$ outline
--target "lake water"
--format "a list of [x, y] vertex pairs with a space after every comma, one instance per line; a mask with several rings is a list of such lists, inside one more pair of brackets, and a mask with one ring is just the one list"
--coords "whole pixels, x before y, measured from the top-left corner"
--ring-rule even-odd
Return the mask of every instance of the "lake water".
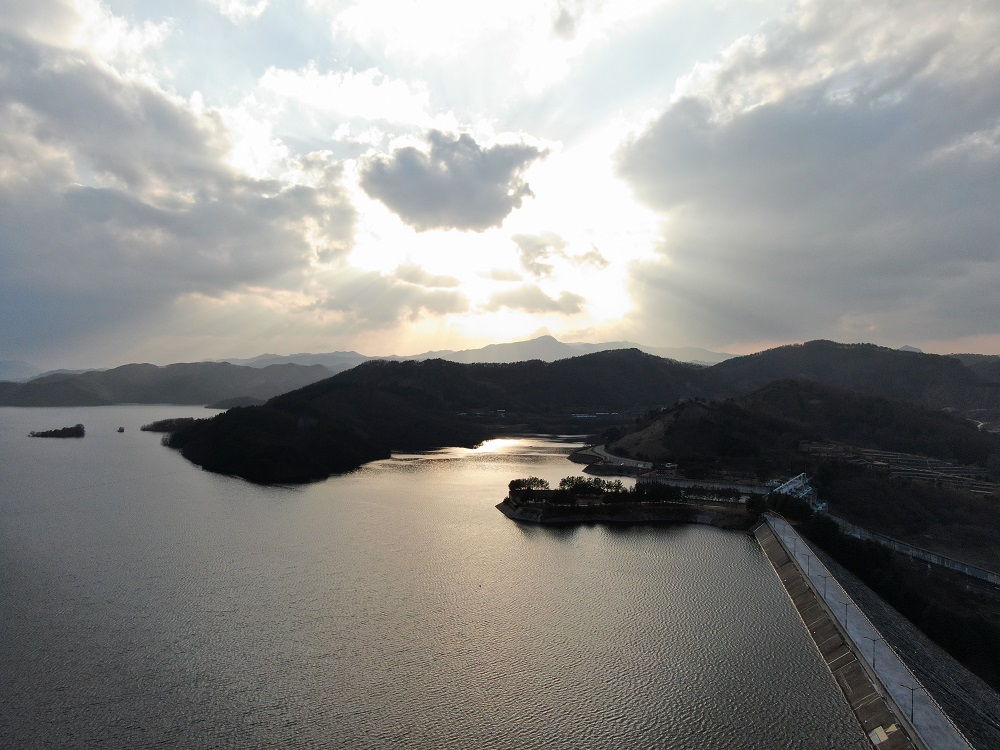
[[[688, 748], [702, 750], [742, 748], [862, 749], [867, 745], [763, 554], [749, 536], [701, 526], [547, 529], [515, 524], [495, 509], [511, 478], [536, 475], [552, 481], [580, 471], [565, 458], [572, 443], [547, 438], [495, 441], [478, 450], [449, 450], [376, 462], [350, 474], [302, 488], [265, 488], [198, 470], [138, 426], [156, 419], [206, 413], [191, 407], [121, 406], [71, 409], [0, 408], [0, 748]], [[28, 439], [28, 431], [84, 423], [85, 439]]]

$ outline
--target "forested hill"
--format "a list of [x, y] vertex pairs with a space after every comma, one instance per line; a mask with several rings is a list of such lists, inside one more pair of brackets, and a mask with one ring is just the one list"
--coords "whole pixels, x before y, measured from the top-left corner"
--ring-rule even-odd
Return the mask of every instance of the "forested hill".
[[800, 440], [838, 441], [859, 447], [925, 455], [962, 464], [1000, 465], [1000, 436], [977, 430], [973, 423], [942, 411], [928, 409], [915, 404], [873, 396], [804, 380], [781, 380], [743, 397], [711, 403], [684, 402], [641, 424], [610, 446], [620, 454], [648, 460], [713, 463], [750, 469], [766, 467], [787, 471], [800, 459], [797, 447]]
[[782, 346], [751, 355], [731, 359], [713, 366], [706, 371], [705, 388], [719, 397], [730, 397], [749, 393], [776, 380], [792, 378], [809, 380], [893, 399], [910, 401], [932, 408], [954, 407], [962, 409], [1000, 407], [1000, 383], [983, 378], [953, 357], [895, 350], [868, 344], [847, 344], [818, 340], [796, 345]]
[[1000, 356], [996, 355], [968, 354], [957, 354], [952, 356], [976, 374], [988, 380], [996, 382], [1000, 382]]
[[209, 404], [226, 399], [245, 397], [264, 400], [328, 377], [331, 373], [324, 367], [287, 364], [256, 368], [225, 363], [200, 362], [157, 366], [150, 364], [130, 364], [108, 370], [87, 372], [80, 374], [53, 374], [22, 383], [0, 382], [0, 406], [83, 406], [136, 403]]
[[235, 409], [209, 420], [202, 420], [172, 435], [169, 443], [194, 462], [210, 470], [241, 476], [255, 482], [278, 483], [313, 481], [387, 455], [393, 450], [421, 450], [444, 445], [472, 445], [512, 428], [537, 430], [554, 419], [570, 420], [575, 410], [632, 410], [669, 405], [698, 387], [699, 367], [647, 355], [634, 349], [598, 353], [551, 363], [536, 361], [507, 364], [459, 364], [439, 360], [396, 362], [374, 361], [269, 401], [265, 406]]
[[441, 360], [409, 361], [373, 361], [294, 392], [272, 399], [270, 406], [289, 409], [322, 408], [329, 403], [340, 403], [342, 393], [361, 389], [401, 397], [414, 406], [451, 411], [559, 412], [568, 408], [591, 409], [601, 408], [636, 409], [657, 405], [668, 405], [683, 397], [702, 394], [701, 381], [704, 367], [661, 358], [634, 349], [608, 351], [547, 363], [538, 360], [503, 364], [462, 364]]

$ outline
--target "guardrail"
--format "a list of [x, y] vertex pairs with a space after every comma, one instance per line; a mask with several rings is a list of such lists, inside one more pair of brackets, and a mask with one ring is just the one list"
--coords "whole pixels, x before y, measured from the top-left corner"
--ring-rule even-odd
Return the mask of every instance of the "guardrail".
[[875, 542], [891, 549], [901, 554], [948, 569], [953, 570], [1000, 587], [1000, 576], [996, 573], [895, 539], [880, 533], [874, 532], [845, 520], [833, 514], [825, 514], [838, 525], [844, 533], [855, 538]]
[[[948, 748], [956, 750], [972, 750], [972, 745], [930, 693], [917, 678], [856, 602], [847, 593], [806, 542], [782, 516], [766, 512], [764, 518], [810, 585], [839, 625], [860, 659], [881, 684], [885, 695], [895, 707], [899, 716], [906, 717], [901, 707], [909, 701], [911, 722], [922, 743], [933, 750]], [[891, 655], [890, 666], [880, 659], [876, 669], [875, 642], [883, 643]], [[913, 693], [919, 689], [927, 701], [919, 713], [913, 710]], [[867, 650], [858, 645], [862, 638], [872, 640], [871, 660], [867, 658]], [[897, 678], [899, 674], [905, 675], [906, 685]], [[824, 585], [817, 584], [814, 578], [823, 578]], [[809, 558], [804, 568], [800, 556]], [[832, 580], [834, 584], [832, 590], [825, 584]], [[834, 595], [840, 596], [842, 600], [832, 599]], [[852, 618], [850, 611], [851, 606], [855, 611]]]

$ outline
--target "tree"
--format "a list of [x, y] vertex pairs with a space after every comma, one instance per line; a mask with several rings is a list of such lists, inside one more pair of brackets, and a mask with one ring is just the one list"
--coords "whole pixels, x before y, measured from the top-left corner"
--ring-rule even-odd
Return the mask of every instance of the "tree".
[[590, 478], [578, 476], [571, 476], [560, 479], [559, 489], [575, 495], [622, 493], [627, 491], [621, 480], [603, 480], [599, 478]]
[[516, 479], [510, 481], [508, 487], [510, 491], [527, 490], [548, 490], [550, 486], [547, 480], [532, 476], [531, 477]]

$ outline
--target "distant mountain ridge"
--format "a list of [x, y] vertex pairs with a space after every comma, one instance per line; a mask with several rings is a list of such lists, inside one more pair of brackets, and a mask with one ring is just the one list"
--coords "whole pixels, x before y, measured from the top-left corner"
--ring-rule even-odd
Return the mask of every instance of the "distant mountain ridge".
[[[285, 363], [285, 357], [265, 354], [253, 359], [255, 366], [225, 362], [185, 363], [162, 367], [146, 364], [132, 364], [109, 370], [45, 375], [23, 383], [0, 382], [0, 405], [37, 406], [96, 405], [115, 403], [223, 403], [228, 406], [255, 403], [359, 367], [369, 375], [378, 371], [363, 367], [375, 361], [404, 363], [474, 359], [478, 362], [456, 364], [500, 364], [509, 361], [531, 363], [576, 362], [565, 370], [568, 386], [562, 390], [577, 393], [579, 403], [594, 403], [589, 386], [572, 375], [594, 354], [617, 353], [628, 358], [638, 355], [682, 366], [685, 386], [672, 397], [726, 398], [747, 394], [779, 379], [804, 379], [887, 398], [905, 400], [935, 409], [980, 410], [975, 419], [992, 423], [1000, 412], [1000, 358], [981, 355], [944, 356], [890, 349], [869, 344], [845, 344], [820, 340], [778, 347], [750, 355], [729, 358], [710, 366], [681, 362], [633, 349], [618, 348], [628, 342], [601, 344], [565, 344], [549, 336], [462, 352], [430, 352], [441, 357], [372, 360], [354, 352], [294, 356], [310, 364]], [[639, 369], [617, 384], [618, 390], [641, 399], [653, 391], [640, 381], [651, 375]], [[574, 350], [607, 346], [599, 352], [573, 354]], [[621, 404], [621, 399], [611, 397], [604, 405]]]
[[392, 355], [381, 357], [366, 356], [355, 351], [323, 353], [300, 353], [288, 355], [266, 354], [247, 359], [226, 359], [229, 363], [257, 367], [271, 364], [288, 363], [308, 365], [319, 364], [328, 368], [334, 374], [350, 369], [364, 362], [376, 359], [394, 361], [418, 361], [438, 359], [467, 364], [482, 363], [505, 363], [535, 360], [550, 362], [598, 352], [613, 350], [636, 349], [652, 355], [684, 362], [709, 365], [729, 359], [734, 355], [693, 347], [650, 347], [627, 341], [596, 343], [565, 343], [548, 334], [528, 340], [488, 345], [480, 348], [459, 350], [436, 350], [408, 356]]
[[285, 364], [256, 368], [223, 363], [201, 362], [157, 366], [149, 364], [131, 364], [108, 370], [93, 371], [80, 374], [56, 374], [39, 377], [23, 383], [0, 382], [0, 406], [91, 406], [121, 403], [161, 403], [202, 405], [239, 397], [250, 397], [261, 401], [329, 377], [330, 371], [319, 365], [309, 366]]

